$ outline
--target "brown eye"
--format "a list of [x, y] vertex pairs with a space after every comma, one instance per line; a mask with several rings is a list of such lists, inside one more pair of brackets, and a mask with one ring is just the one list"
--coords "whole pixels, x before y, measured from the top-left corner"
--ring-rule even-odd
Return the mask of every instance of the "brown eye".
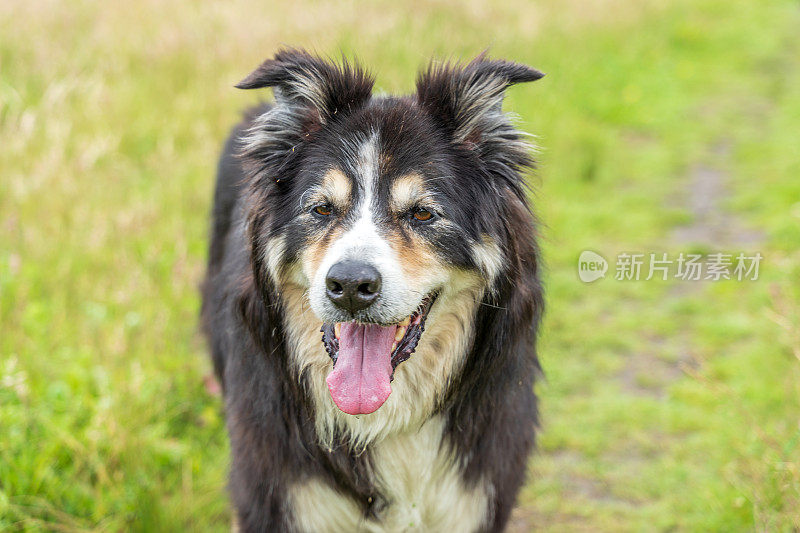
[[425, 222], [429, 221], [433, 218], [433, 214], [429, 211], [423, 208], [418, 208], [413, 211], [413, 217], [418, 221]]
[[319, 205], [313, 208], [312, 210], [315, 214], [326, 217], [332, 214], [331, 206], [327, 204], [322, 204], [324, 205]]

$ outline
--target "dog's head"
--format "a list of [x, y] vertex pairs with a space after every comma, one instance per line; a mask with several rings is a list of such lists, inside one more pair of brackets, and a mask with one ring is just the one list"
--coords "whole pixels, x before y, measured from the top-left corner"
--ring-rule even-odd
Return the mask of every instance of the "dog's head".
[[363, 70], [344, 61], [340, 66], [299, 50], [284, 50], [264, 63], [237, 86], [245, 89], [273, 87], [276, 103], [255, 120], [243, 142], [243, 157], [250, 181], [249, 222], [255, 278], [264, 291], [267, 284], [282, 298], [300, 298], [298, 313], [311, 308], [318, 338], [311, 349], [324, 355], [328, 364], [327, 387], [337, 407], [349, 414], [367, 414], [381, 407], [402, 378], [401, 369], [424, 351], [430, 361], [418, 363], [442, 389], [468, 346], [476, 306], [498, 292], [500, 280], [511, 278], [514, 231], [531, 231], [521, 171], [530, 163], [529, 148], [501, 108], [505, 89], [512, 84], [539, 79], [543, 74], [523, 65], [480, 57], [465, 65], [433, 65], [418, 76], [416, 94], [405, 98], [372, 97], [372, 78]]

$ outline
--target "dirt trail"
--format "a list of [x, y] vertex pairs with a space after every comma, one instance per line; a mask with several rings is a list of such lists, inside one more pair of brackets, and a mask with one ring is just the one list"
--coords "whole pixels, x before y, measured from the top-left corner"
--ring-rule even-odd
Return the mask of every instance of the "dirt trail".
[[763, 232], [748, 227], [734, 214], [725, 209], [724, 202], [730, 197], [731, 177], [728, 173], [720, 169], [730, 158], [730, 146], [726, 143], [719, 143], [711, 149], [711, 159], [718, 161], [718, 164], [699, 163], [690, 172], [687, 187], [679, 201], [680, 205], [688, 209], [693, 218], [692, 222], [674, 229], [671, 236], [672, 241], [679, 244], [697, 244], [709, 246], [716, 251], [723, 251], [735, 246], [754, 246], [764, 241]]
[[[732, 178], [724, 169], [729, 166], [730, 148], [727, 143], [719, 143], [710, 149], [707, 160], [694, 166], [686, 177], [684, 187], [673, 200], [677, 206], [688, 211], [692, 222], [674, 228], [666, 238], [664, 248], [687, 252], [700, 248], [712, 253], [754, 252], [764, 240], [763, 232], [748, 226], [724, 206], [726, 200], [731, 196]], [[648, 350], [626, 356], [626, 365], [609, 379], [616, 380], [622, 390], [634, 396], [667, 401], [669, 387], [700, 365], [694, 353], [691, 331], [687, 330], [678, 339], [648, 338]], [[616, 500], [609, 485], [601, 479], [587, 479], [574, 473], [576, 465], [591, 460], [576, 452], [560, 450], [551, 453], [546, 459], [564, 463], [565, 476], [566, 498], [574, 495], [576, 499], [588, 500], [602, 504]], [[513, 512], [507, 531], [511, 533], [522, 533], [549, 526], [572, 531], [592, 531], [592, 524], [579, 516], [563, 514], [542, 516], [530, 508], [518, 507]], [[700, 297], [708, 281], [680, 281], [667, 293], [670, 299], [690, 299]], [[634, 446], [627, 450], [615, 450], [613, 460], [627, 465], [648, 460], [638, 448]], [[674, 358], [675, 342], [680, 346], [678, 357]], [[666, 357], [666, 350], [673, 350], [673, 358]], [[653, 436], [654, 441], [662, 436]]]
[[[727, 209], [724, 204], [731, 195], [732, 177], [723, 169], [729, 166], [731, 148], [727, 142], [719, 142], [710, 149], [707, 160], [694, 166], [688, 174], [685, 187], [673, 201], [691, 214], [691, 221], [672, 230], [664, 248], [676, 248], [678, 252], [690, 253], [699, 248], [712, 253], [718, 252], [734, 254], [740, 252], [752, 253], [764, 239], [763, 232], [748, 226], [736, 215]], [[699, 363], [693, 354], [690, 331], [684, 331], [678, 341], [682, 346], [678, 358], [672, 360], [658, 356], [667, 346], [666, 339], [654, 338], [650, 341], [651, 350], [635, 354], [630, 357], [626, 366], [616, 377], [624, 390], [636, 395], [647, 395], [664, 399], [668, 386], [683, 377], [687, 368], [697, 369]], [[675, 300], [698, 298], [709, 281], [677, 281], [667, 294], [669, 298]]]

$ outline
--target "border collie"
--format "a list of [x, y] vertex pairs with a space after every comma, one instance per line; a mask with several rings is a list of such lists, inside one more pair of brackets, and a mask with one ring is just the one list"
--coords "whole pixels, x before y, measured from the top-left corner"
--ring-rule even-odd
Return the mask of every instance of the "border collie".
[[543, 303], [534, 217], [529, 206], [525, 174], [532, 164], [531, 147], [501, 108], [505, 90], [512, 84], [537, 80], [544, 74], [524, 65], [480, 56], [468, 63], [433, 63], [418, 75], [415, 94], [401, 97], [372, 95], [373, 77], [356, 63], [330, 61], [298, 49], [283, 49], [236, 85], [243, 89], [273, 88], [276, 103], [253, 108], [232, 132], [219, 163], [207, 277], [203, 287], [202, 321], [223, 393], [232, 454], [230, 488], [238, 527], [243, 531], [351, 532], [356, 531], [498, 531], [504, 528], [525, 474], [538, 417], [533, 382], [539, 370], [535, 344]]

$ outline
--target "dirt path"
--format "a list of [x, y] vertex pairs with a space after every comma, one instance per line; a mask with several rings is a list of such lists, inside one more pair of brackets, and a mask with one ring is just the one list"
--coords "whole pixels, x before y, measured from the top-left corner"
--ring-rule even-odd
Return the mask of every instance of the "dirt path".
[[[710, 253], [753, 252], [764, 239], [763, 233], [746, 225], [733, 213], [725, 207], [726, 200], [731, 196], [732, 178], [724, 169], [729, 166], [730, 148], [727, 143], [719, 143], [710, 149], [706, 160], [694, 166], [687, 175], [684, 188], [672, 200], [676, 206], [686, 210], [691, 216], [691, 222], [674, 228], [665, 238], [664, 249], [687, 252], [703, 248]], [[647, 341], [648, 350], [626, 355], [625, 366], [608, 378], [616, 381], [621, 389], [632, 396], [667, 401], [670, 386], [697, 370], [701, 364], [695, 354], [693, 335], [689, 325], [677, 337], [668, 339], [652, 335]], [[560, 482], [564, 489], [561, 497], [593, 502], [602, 505], [627, 506], [636, 503], [621, 501], [614, 495], [609, 482], [599, 478], [590, 478], [576, 474], [576, 465], [588, 464], [595, 461], [573, 450], [558, 450], [538, 459], [553, 462], [564, 477]], [[584, 517], [561, 513], [539, 517], [536, 511], [527, 507], [517, 507], [512, 515], [507, 531], [511, 533], [524, 533], [538, 528], [574, 531], [586, 531], [597, 530]], [[635, 469], [644, 461], [653, 460], [639, 447], [633, 444], [627, 449], [610, 451], [605, 455], [623, 470]], [[667, 293], [672, 301], [700, 298], [708, 281], [679, 281]], [[653, 435], [652, 442], [658, 442], [664, 435]], [[675, 358], [676, 342], [679, 347]]]

